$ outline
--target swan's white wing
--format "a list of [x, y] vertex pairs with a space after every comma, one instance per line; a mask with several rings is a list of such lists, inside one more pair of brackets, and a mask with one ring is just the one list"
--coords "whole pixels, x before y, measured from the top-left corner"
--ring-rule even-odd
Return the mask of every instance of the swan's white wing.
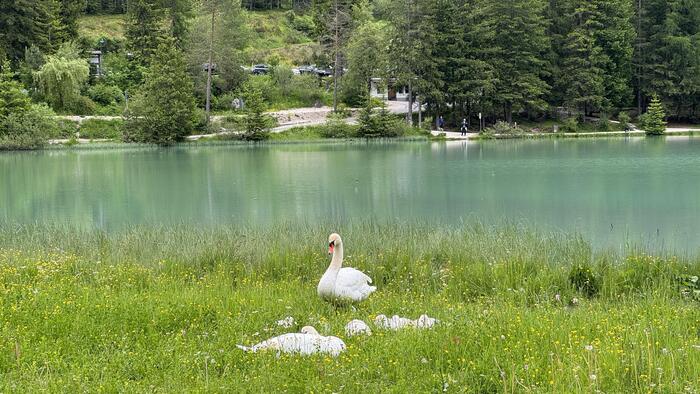
[[338, 297], [343, 298], [350, 299], [354, 301], [360, 301], [366, 299], [370, 294], [376, 290], [376, 287], [368, 285], [373, 282], [370, 277], [358, 270], [353, 268], [342, 268], [338, 273], [335, 284], [335, 292]]
[[340, 339], [333, 337], [324, 337], [313, 334], [290, 333], [274, 337], [248, 348], [243, 346], [238, 345], [239, 348], [245, 351], [255, 352], [268, 349], [277, 350], [285, 353], [294, 354], [309, 355], [319, 353], [327, 353], [336, 356], [345, 350], [345, 345]]
[[346, 325], [345, 330], [347, 336], [364, 335], [371, 335], [371, 330], [365, 322], [361, 320], [353, 320]]

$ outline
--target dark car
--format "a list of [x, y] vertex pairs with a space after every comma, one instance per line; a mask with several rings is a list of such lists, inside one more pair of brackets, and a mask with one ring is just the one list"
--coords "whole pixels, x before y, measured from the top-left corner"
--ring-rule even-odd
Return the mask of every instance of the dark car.
[[259, 65], [254, 65], [251, 71], [253, 75], [261, 75], [268, 74], [270, 70], [270, 66], [265, 64], [257, 64]]

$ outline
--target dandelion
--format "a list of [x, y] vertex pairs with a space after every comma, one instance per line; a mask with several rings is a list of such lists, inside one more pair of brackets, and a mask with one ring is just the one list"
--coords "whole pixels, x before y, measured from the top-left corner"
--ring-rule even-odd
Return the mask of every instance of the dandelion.
[[591, 374], [589, 377], [591, 381], [595, 381], [597, 380], [597, 376], [595, 374]]
[[585, 345], [585, 347], [584, 347], [586, 351], [591, 351], [593, 350], [593, 346], [591, 345]]

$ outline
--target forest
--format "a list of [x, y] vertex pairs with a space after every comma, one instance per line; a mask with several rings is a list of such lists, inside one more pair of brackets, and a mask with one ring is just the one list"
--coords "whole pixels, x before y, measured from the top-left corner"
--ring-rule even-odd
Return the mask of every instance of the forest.
[[[11, 128], [31, 121], [17, 118], [49, 113], [70, 114], [123, 115], [134, 120], [130, 140], [153, 140], [153, 128], [161, 128], [166, 142], [177, 141], [195, 129], [208, 126], [211, 111], [226, 110], [234, 97], [260, 96], [258, 113], [285, 100], [284, 107], [303, 107], [319, 102], [338, 107], [362, 107], [370, 104], [370, 79], [408, 88], [408, 98], [424, 104], [428, 115], [441, 115], [454, 124], [464, 117], [473, 122], [480, 113], [490, 122], [539, 121], [568, 115], [582, 122], [589, 118], [637, 118], [646, 111], [654, 96], [659, 98], [671, 122], [698, 122], [700, 98], [700, 2], [689, 0], [441, 0], [129, 0], [7, 0], [0, 5], [0, 56], [2, 67], [0, 82], [0, 124], [6, 136], [14, 133]], [[118, 18], [123, 34], [84, 35], [79, 24], [90, 17], [99, 26], [111, 18]], [[325, 82], [292, 74], [292, 67], [311, 63], [333, 71]], [[90, 71], [89, 53], [99, 49], [105, 61], [98, 75]], [[258, 79], [244, 69], [256, 63], [271, 64], [271, 73]], [[259, 50], [284, 31], [280, 50]], [[266, 15], [282, 16], [276, 19], [262, 20]]]

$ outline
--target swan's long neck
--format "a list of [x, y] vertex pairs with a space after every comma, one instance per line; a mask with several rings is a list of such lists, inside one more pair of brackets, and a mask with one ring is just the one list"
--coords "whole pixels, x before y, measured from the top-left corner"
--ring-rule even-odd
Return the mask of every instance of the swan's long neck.
[[338, 271], [341, 269], [343, 260], [343, 245], [344, 244], [340, 243], [334, 247], [333, 255], [328, 271]]

